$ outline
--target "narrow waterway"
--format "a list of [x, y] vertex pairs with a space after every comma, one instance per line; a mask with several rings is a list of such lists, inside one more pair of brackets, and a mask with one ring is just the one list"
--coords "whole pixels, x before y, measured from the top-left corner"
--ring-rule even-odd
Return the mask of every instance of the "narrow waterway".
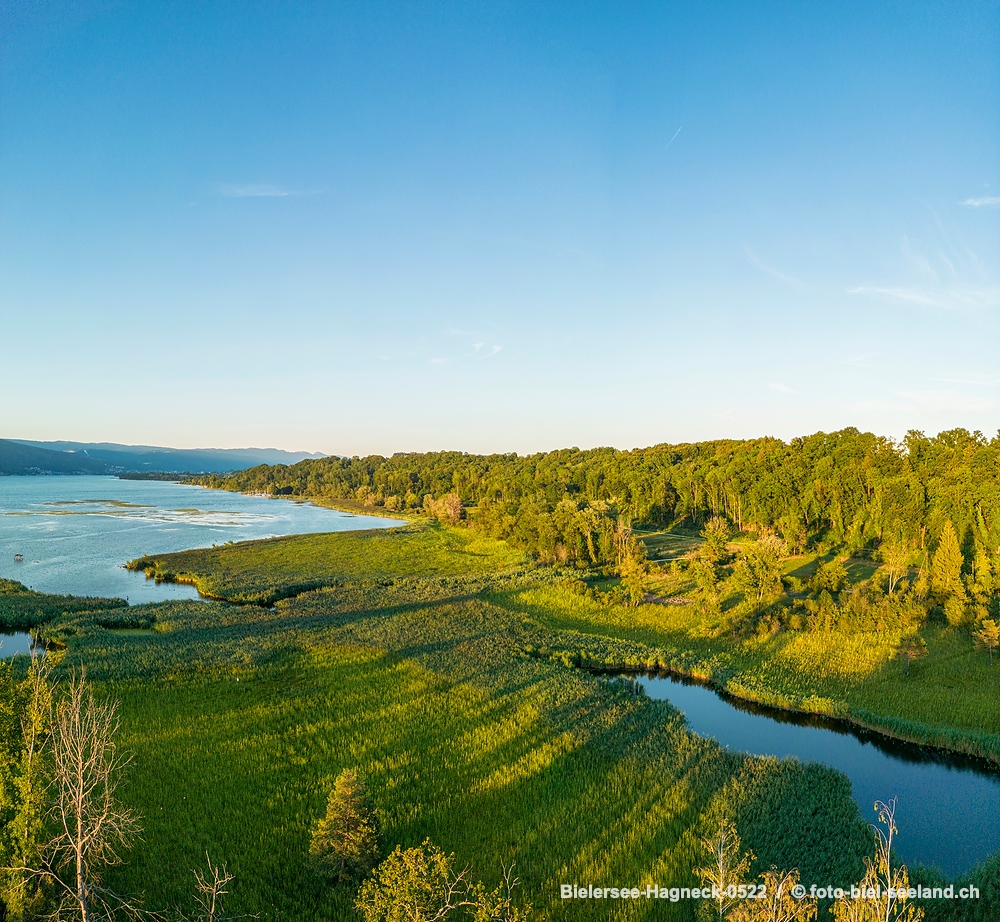
[[649, 698], [668, 701], [685, 714], [689, 726], [695, 733], [713, 738], [730, 749], [766, 756], [791, 757], [827, 765], [846, 774], [852, 783], [854, 797], [864, 818], [874, 821], [873, 802], [897, 797], [898, 853], [907, 864], [933, 865], [951, 876], [963, 873], [1000, 848], [1000, 773], [985, 762], [905, 743], [836, 721], [750, 705], [695, 682], [672, 676], [636, 678]]

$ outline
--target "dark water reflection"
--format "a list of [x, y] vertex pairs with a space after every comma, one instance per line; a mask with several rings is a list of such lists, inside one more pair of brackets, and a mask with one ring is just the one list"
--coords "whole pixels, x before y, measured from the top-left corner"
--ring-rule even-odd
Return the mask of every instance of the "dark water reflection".
[[736, 699], [693, 681], [671, 676], [636, 678], [650, 698], [668, 701], [684, 713], [693, 732], [715, 739], [728, 748], [760, 755], [795, 758], [824, 764], [843, 772], [851, 780], [854, 797], [865, 819], [874, 820], [873, 801], [898, 797], [897, 820], [900, 831], [897, 841], [898, 854], [906, 863], [934, 865], [951, 876], [964, 872], [1000, 848], [1000, 772], [984, 761], [901, 742], [839, 721], [762, 707]]
[[33, 644], [33, 639], [29, 633], [23, 632], [18, 632], [14, 633], [0, 633], [0, 660], [8, 659], [20, 654], [30, 654]]

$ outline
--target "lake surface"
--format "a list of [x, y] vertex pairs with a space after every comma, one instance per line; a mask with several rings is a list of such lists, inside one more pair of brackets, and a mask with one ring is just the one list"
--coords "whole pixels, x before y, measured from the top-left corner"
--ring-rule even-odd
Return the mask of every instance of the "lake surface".
[[685, 714], [691, 731], [715, 739], [728, 748], [758, 755], [796, 758], [828, 765], [848, 775], [863, 819], [874, 823], [873, 802], [897, 797], [898, 853], [906, 864], [935, 865], [951, 877], [964, 872], [1000, 848], [1000, 774], [985, 762], [907, 744], [839, 722], [750, 705], [694, 682], [672, 677], [641, 677], [636, 680], [651, 699], [666, 700]]
[[127, 598], [132, 603], [199, 597], [195, 587], [160, 583], [124, 569], [121, 565], [137, 557], [245, 540], [285, 535], [391, 527], [405, 523], [380, 517], [348, 514], [302, 502], [251, 496], [167, 482], [122, 480], [103, 476], [0, 476], [0, 577], [14, 579], [38, 591], [61, 594]]

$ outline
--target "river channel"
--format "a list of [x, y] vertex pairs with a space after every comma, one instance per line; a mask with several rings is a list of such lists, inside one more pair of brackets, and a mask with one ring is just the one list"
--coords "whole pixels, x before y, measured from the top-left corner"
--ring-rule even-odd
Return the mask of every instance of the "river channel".
[[698, 683], [674, 676], [638, 677], [636, 681], [651, 699], [666, 700], [685, 714], [690, 729], [731, 749], [764, 756], [793, 757], [805, 762], [822, 763], [847, 774], [863, 819], [874, 821], [873, 802], [897, 797], [897, 853], [906, 864], [936, 866], [951, 877], [964, 872], [1000, 848], [1000, 772], [983, 761], [905, 743], [841, 722], [752, 705]]

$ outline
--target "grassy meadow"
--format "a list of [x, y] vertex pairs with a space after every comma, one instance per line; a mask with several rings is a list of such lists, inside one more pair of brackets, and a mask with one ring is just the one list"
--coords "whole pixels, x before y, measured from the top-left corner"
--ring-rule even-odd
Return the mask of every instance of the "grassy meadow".
[[[896, 655], [902, 632], [791, 632], [732, 638], [720, 617], [707, 615], [696, 605], [648, 602], [632, 607], [608, 605], [570, 587], [555, 583], [509, 589], [490, 596], [495, 604], [520, 614], [551, 633], [545, 652], [550, 655], [569, 654], [573, 661], [596, 666], [670, 669], [714, 682], [733, 694], [757, 702], [844, 718], [913, 741], [961, 751], [1000, 761], [1000, 666], [991, 665], [987, 652], [975, 649], [968, 631], [929, 623], [919, 632], [927, 644], [928, 655], [911, 663], [908, 674], [905, 659]], [[664, 590], [672, 599], [686, 587], [673, 585]]]
[[[871, 839], [843, 775], [821, 766], [743, 756], [691, 733], [671, 705], [634, 696], [625, 682], [593, 676], [573, 663], [664, 664], [710, 675], [730, 688], [834, 712], [847, 708], [946, 729], [962, 739], [994, 739], [996, 715], [986, 713], [993, 675], [951, 637], [927, 637], [932, 653], [905, 677], [882, 638], [862, 639], [838, 656], [823, 655], [820, 634], [733, 641], [688, 605], [613, 605], [580, 593], [578, 582], [549, 567], [535, 567], [505, 544], [461, 528], [412, 525], [400, 529], [276, 539], [143, 559], [136, 566], [162, 578], [185, 578], [219, 601], [69, 610], [45, 624], [42, 632], [67, 645], [63, 670], [84, 664], [98, 690], [121, 701], [122, 743], [133, 755], [122, 794], [141, 813], [144, 835], [107, 879], [111, 887], [143, 895], [149, 909], [192, 908], [192, 869], [203, 866], [206, 852], [236, 874], [226, 912], [259, 914], [260, 919], [353, 920], [352, 890], [320, 880], [307, 866], [308, 837], [339, 771], [351, 767], [364, 775], [381, 819], [386, 851], [430, 838], [491, 885], [498, 881], [502, 862], [515, 862], [523, 899], [534, 903], [538, 919], [694, 919], [692, 902], [560, 902], [561, 883], [696, 886], [693, 870], [703, 859], [698, 842], [725, 814], [735, 819], [745, 845], [757, 855], [755, 870], [798, 866], [804, 880], [857, 880]], [[960, 908], [971, 921], [1000, 906], [993, 883], [993, 900]], [[938, 701], [960, 677], [966, 691]]]

